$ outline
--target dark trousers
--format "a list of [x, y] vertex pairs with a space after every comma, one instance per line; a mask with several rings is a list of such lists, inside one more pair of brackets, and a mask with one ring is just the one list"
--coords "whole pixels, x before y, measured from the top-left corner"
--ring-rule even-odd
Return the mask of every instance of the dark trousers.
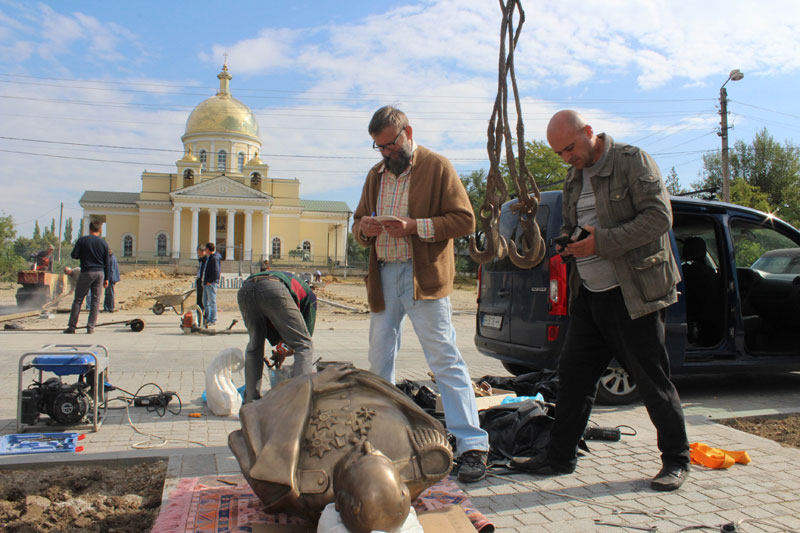
[[613, 357], [631, 374], [657, 433], [657, 442], [663, 465], [688, 467], [690, 459], [689, 446], [682, 409], [677, 391], [671, 381], [668, 356], [665, 346], [665, 310], [654, 312], [634, 320], [629, 317], [620, 288], [602, 292], [592, 292], [582, 286], [571, 308], [569, 328], [558, 366], [559, 384], [556, 406], [556, 415], [548, 448], [548, 457], [553, 463], [562, 467], [576, 466], [578, 445], [589, 419], [597, 390], [597, 382]]
[[201, 279], [197, 277], [196, 282], [196, 305], [202, 310], [204, 309], [203, 304], [203, 285]]
[[94, 329], [99, 311], [100, 303], [100, 298], [102, 293], [105, 276], [103, 271], [93, 271], [87, 272], [81, 271], [75, 290], [75, 294], [71, 309], [68, 326], [72, 328], [76, 328], [83, 300], [91, 290], [91, 306], [87, 325], [88, 329]]
[[108, 286], [105, 290], [103, 307], [104, 311], [113, 312], [115, 309], [115, 283], [109, 282]]
[[238, 304], [249, 335], [249, 340], [245, 355], [245, 403], [258, 399], [260, 394], [264, 363], [265, 346], [268, 330], [272, 330], [282, 340], [294, 350], [293, 377], [305, 374], [310, 374], [313, 370], [313, 343], [302, 314], [286, 286], [279, 279], [263, 276], [245, 281], [237, 294]]

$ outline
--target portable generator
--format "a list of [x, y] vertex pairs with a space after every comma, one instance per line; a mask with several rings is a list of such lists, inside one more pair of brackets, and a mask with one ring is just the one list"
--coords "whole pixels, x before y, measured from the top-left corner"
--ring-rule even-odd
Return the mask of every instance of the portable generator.
[[[52, 426], [73, 426], [90, 425], [96, 432], [102, 419], [100, 407], [104, 415], [106, 410], [105, 393], [105, 381], [108, 370], [108, 351], [103, 345], [46, 345], [39, 351], [26, 353], [20, 358], [17, 415], [17, 431], [20, 432], [24, 426], [33, 426], [39, 423], [41, 415], [47, 415], [43, 421]], [[35, 376], [28, 386], [23, 389], [23, 375], [33, 369]], [[45, 373], [56, 374], [52, 377], [46, 377]]]

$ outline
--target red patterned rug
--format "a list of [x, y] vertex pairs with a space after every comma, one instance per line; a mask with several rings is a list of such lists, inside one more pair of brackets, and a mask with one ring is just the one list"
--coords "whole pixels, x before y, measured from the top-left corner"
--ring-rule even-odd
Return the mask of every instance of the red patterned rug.
[[[301, 517], [285, 514], [268, 514], [263, 511], [263, 505], [241, 475], [229, 476], [208, 476], [200, 478], [182, 478], [171, 492], [168, 501], [161, 510], [151, 531], [161, 533], [187, 533], [191, 532], [230, 533], [250, 533], [254, 524], [278, 524], [304, 526], [315, 529], [315, 525]], [[468, 498], [452, 478], [446, 478], [425, 491], [413, 503], [417, 513], [438, 509], [451, 505], [460, 505], [476, 529], [482, 533], [494, 532], [494, 525], [474, 507]]]

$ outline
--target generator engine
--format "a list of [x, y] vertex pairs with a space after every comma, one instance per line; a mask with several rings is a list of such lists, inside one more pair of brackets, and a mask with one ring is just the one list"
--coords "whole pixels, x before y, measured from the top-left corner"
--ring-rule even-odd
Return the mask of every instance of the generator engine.
[[43, 382], [34, 382], [28, 389], [21, 391], [21, 422], [27, 425], [32, 425], [38, 422], [40, 414], [45, 414], [52, 420], [58, 424], [66, 426], [80, 424], [85, 418], [92, 404], [92, 399], [90, 395], [91, 388], [82, 375], [77, 383], [69, 384], [64, 383], [57, 377], [50, 378]]

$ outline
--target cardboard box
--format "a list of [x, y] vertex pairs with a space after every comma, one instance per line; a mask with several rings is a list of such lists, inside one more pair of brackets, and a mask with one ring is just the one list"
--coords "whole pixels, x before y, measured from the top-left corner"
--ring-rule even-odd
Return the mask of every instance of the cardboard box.
[[[476, 397], [476, 403], [479, 411], [485, 409], [498, 405], [507, 397], [516, 397], [516, 393], [513, 391], [502, 389], [493, 389], [491, 396]], [[443, 407], [441, 397], [437, 396], [435, 408], [436, 412], [443, 412]]]
[[431, 511], [427, 511], [418, 515], [419, 521], [426, 533], [475, 533], [475, 528], [470, 521], [463, 509], [458, 505], [451, 505], [440, 509]]

